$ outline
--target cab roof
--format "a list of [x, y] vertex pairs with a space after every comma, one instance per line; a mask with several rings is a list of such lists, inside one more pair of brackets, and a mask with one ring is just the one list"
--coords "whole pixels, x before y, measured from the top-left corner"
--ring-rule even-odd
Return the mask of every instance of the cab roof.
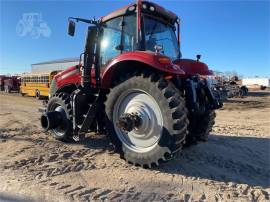
[[[148, 1], [141, 1], [141, 5], [146, 4], [149, 6], [153, 6], [155, 9], [155, 16], [159, 16], [163, 18], [167, 21], [172, 24], [174, 24], [178, 18], [178, 16], [172, 12], [166, 9], [155, 3]], [[101, 18], [101, 22], [105, 22], [111, 19], [115, 18], [119, 16], [125, 15], [129, 13], [128, 8], [133, 7], [131, 6], [137, 7], [137, 3], [133, 3], [118, 9]], [[142, 9], [143, 14], [144, 13], [144, 9]]]

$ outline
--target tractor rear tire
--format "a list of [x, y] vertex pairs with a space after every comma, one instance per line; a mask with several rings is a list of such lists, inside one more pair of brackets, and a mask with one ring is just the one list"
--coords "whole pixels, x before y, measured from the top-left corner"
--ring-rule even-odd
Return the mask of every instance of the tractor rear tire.
[[[187, 132], [188, 119], [187, 118], [187, 111], [185, 107], [185, 101], [176, 88], [171, 82], [164, 79], [160, 76], [155, 74], [151, 75], [141, 74], [136, 75], [125, 78], [114, 87], [107, 96], [107, 101], [105, 102], [106, 120], [106, 126], [107, 132], [116, 150], [127, 162], [147, 168], [158, 165], [171, 159], [181, 150], [184, 143]], [[128, 132], [119, 127], [117, 122], [122, 113], [133, 113], [132, 109], [142, 117], [141, 125]]]
[[188, 128], [189, 132], [187, 136], [186, 142], [186, 146], [191, 146], [189, 145], [195, 144], [199, 141], [207, 142], [209, 134], [211, 131], [215, 123], [215, 119], [216, 115], [214, 110], [209, 110], [204, 113], [199, 115], [193, 115], [189, 116], [189, 123], [190, 123]]
[[47, 109], [48, 112], [53, 111], [57, 110], [55, 109], [57, 108], [64, 111], [68, 120], [68, 124], [66, 124], [55, 129], [50, 130], [55, 139], [65, 142], [69, 142], [72, 141], [72, 121], [71, 123], [72, 111], [71, 104], [70, 95], [66, 93], [58, 93], [60, 94], [55, 94], [54, 96], [50, 98], [48, 102]]

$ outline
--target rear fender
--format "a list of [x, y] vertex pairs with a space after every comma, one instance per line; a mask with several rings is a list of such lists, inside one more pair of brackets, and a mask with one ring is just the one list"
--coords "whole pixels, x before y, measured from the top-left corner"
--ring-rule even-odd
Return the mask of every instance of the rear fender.
[[147, 51], [137, 51], [135, 52], [128, 52], [120, 55], [112, 60], [106, 67], [102, 73], [102, 80], [101, 87], [106, 89], [111, 87], [114, 78], [117, 78], [119, 71], [116, 71], [120, 68], [126, 72], [132, 72], [136, 71], [136, 69], [141, 67], [146, 68], [144, 67], [169, 75], [175, 75], [184, 76], [185, 72], [177, 65], [171, 62], [171, 60], [165, 63], [160, 61], [160, 58], [167, 58], [168, 60], [168, 57], [162, 55]]

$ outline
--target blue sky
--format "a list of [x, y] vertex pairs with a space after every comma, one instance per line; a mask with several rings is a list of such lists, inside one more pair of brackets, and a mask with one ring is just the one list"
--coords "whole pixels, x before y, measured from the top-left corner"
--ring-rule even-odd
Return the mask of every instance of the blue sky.
[[[160, 0], [155, 2], [172, 11], [180, 16], [182, 22], [181, 29], [181, 50], [184, 58], [195, 58], [196, 54], [202, 54], [202, 61], [208, 64], [211, 69], [225, 72], [233, 70], [244, 76], [270, 76], [270, 21], [270, 1], [180, 1]], [[14, 73], [27, 72], [31, 70], [31, 64], [44, 61], [79, 56], [83, 49], [86, 27], [83, 23], [77, 26], [76, 36], [72, 38], [67, 35], [67, 17], [74, 16], [85, 18], [99, 17], [105, 15], [110, 12], [133, 1], [107, 1], [103, 0], [85, 1], [24, 1], [0, 0], [0, 5], [1, 9], [0, 14], [1, 18], [0, 35], [0, 74], [5, 73]], [[24, 13], [41, 13], [43, 21], [47, 23], [51, 31], [50, 37], [40, 37], [34, 40], [29, 34], [21, 38], [16, 31], [16, 26]]]

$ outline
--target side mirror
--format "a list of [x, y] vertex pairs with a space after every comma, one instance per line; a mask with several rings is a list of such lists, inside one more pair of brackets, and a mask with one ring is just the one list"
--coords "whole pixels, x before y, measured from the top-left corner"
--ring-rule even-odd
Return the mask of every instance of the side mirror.
[[70, 36], [74, 36], [75, 30], [75, 22], [71, 20], [69, 20], [68, 27], [68, 33]]

